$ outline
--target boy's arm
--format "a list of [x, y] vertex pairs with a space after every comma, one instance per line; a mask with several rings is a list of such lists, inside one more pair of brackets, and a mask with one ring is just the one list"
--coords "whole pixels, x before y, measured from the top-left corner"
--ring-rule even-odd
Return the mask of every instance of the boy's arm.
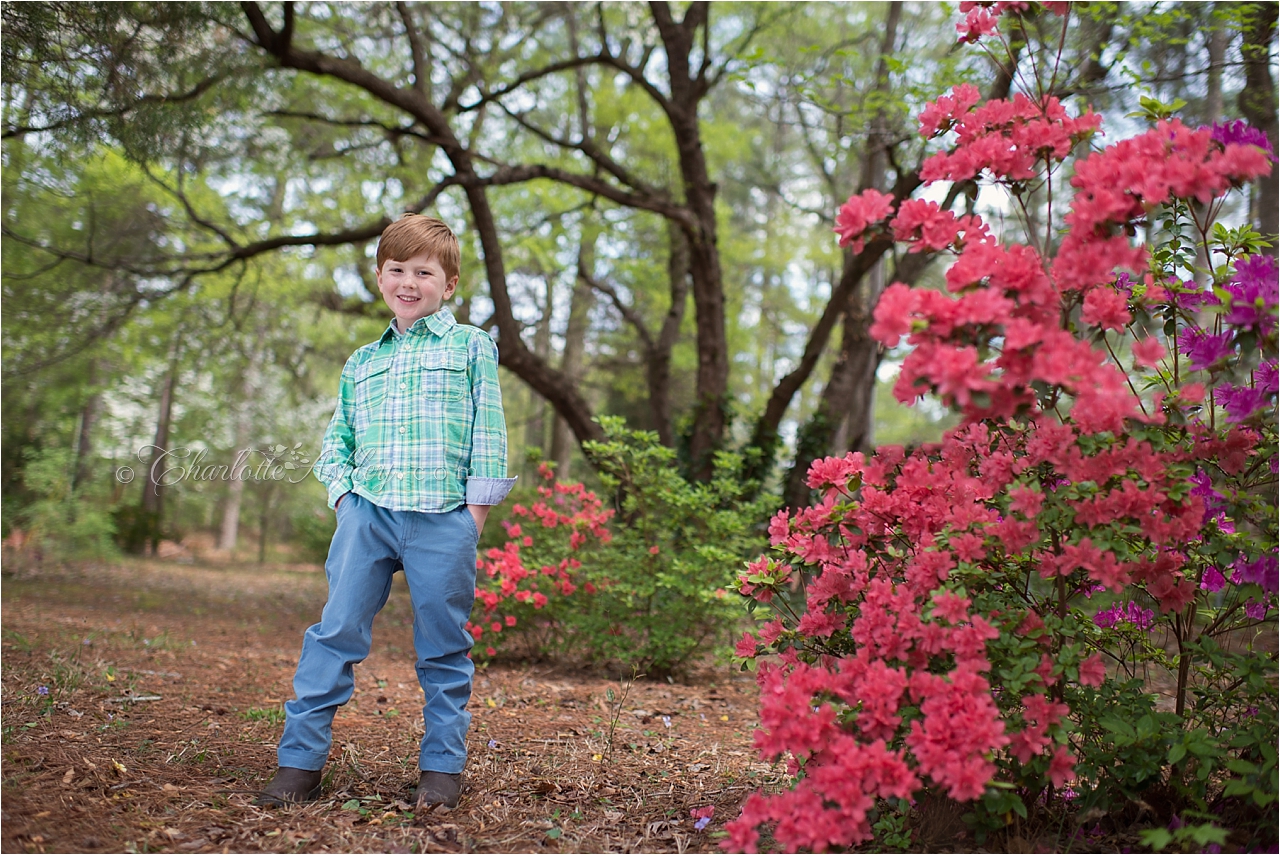
[[470, 348], [471, 389], [475, 413], [472, 436], [471, 460], [466, 489], [466, 502], [476, 519], [477, 528], [482, 528], [490, 506], [500, 503], [510, 491], [517, 478], [506, 478], [507, 449], [505, 421], [497, 372], [497, 350], [493, 341], [486, 333], [472, 336]]
[[335, 508], [339, 499], [353, 488], [353, 458], [355, 446], [352, 424], [352, 411], [354, 396], [354, 376], [353, 361], [349, 359], [343, 369], [340, 379], [338, 401], [332, 418], [325, 433], [321, 449], [313, 468], [318, 479], [327, 487], [329, 508]]

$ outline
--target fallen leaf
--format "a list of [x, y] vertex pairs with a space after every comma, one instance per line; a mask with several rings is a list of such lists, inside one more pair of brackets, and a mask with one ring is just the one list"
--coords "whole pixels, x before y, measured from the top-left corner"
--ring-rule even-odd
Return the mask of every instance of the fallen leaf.
[[180, 850], [193, 851], [210, 844], [208, 840], [204, 838], [199, 838], [188, 842], [179, 844], [177, 845]]
[[116, 773], [123, 776], [128, 771], [126, 766], [117, 760], [112, 759], [112, 766]]
[[52, 815], [52, 811], [47, 810], [36, 813], [33, 817], [37, 819], [46, 817]]
[[162, 833], [170, 839], [175, 841], [186, 838], [186, 835], [178, 829], [170, 827], [166, 827], [162, 829]]
[[63, 784], [69, 784], [73, 781], [75, 774], [75, 770], [73, 766], [67, 770], [62, 779]]
[[167, 783], [162, 786], [162, 790], [166, 792], [175, 793], [180, 792], [180, 788], [170, 783]]

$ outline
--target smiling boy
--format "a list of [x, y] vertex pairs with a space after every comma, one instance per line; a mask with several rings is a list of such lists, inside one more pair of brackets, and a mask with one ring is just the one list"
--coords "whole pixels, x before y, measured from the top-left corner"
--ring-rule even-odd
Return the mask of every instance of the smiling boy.
[[413, 603], [416, 669], [424, 695], [425, 732], [420, 745], [417, 807], [456, 806], [460, 797], [470, 715], [467, 709], [474, 669], [468, 653], [474, 640], [465, 628], [474, 599], [476, 546], [490, 507], [504, 499], [516, 479], [506, 477], [506, 439], [494, 342], [482, 329], [459, 324], [443, 304], [453, 296], [459, 279], [460, 247], [449, 227], [434, 218], [411, 213], [389, 226], [380, 237], [376, 258], [378, 290], [395, 317], [379, 340], [357, 349], [342, 370], [338, 403], [314, 469], [337, 513], [337, 526], [325, 567], [330, 592], [319, 623], [307, 629], [294, 681], [295, 697], [285, 705], [286, 723], [278, 748], [279, 768], [258, 803], [275, 805], [316, 799], [332, 741], [331, 728], [336, 708], [349, 700], [354, 690], [353, 666], [369, 655], [373, 619], [386, 602], [394, 572], [404, 570]]

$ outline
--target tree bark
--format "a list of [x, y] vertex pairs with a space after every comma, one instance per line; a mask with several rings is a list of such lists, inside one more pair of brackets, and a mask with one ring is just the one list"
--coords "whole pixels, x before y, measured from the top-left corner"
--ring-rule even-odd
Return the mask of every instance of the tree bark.
[[237, 471], [231, 471], [226, 502], [223, 509], [223, 517], [220, 529], [219, 548], [232, 553], [237, 548], [238, 530], [245, 486], [244, 470], [248, 468], [247, 460], [252, 436], [252, 406], [261, 385], [261, 365], [266, 329], [259, 327], [253, 347], [249, 352], [243, 372], [245, 382], [241, 399], [235, 407], [235, 433], [234, 460], [240, 460], [243, 452], [246, 463]]
[[[533, 353], [541, 361], [548, 362], [551, 351], [551, 329], [554, 306], [554, 285], [551, 276], [544, 276], [544, 305], [534, 332]], [[540, 453], [540, 459], [547, 459], [548, 449], [546, 426], [547, 409], [555, 410], [550, 404], [535, 399], [532, 409], [532, 413], [526, 425], [525, 442], [526, 448], [537, 448]]]
[[647, 381], [655, 428], [663, 445], [673, 447], [675, 443], [674, 422], [671, 410], [670, 389], [671, 357], [685, 314], [690, 286], [689, 250], [683, 231], [668, 220], [669, 251], [668, 264], [668, 276], [670, 291], [670, 304], [657, 337], [647, 351]]
[[[73, 493], [88, 482], [91, 476], [90, 465], [92, 454], [93, 431], [101, 414], [102, 406], [102, 394], [96, 391], [88, 396], [81, 410], [72, 483]], [[92, 384], [92, 375], [88, 380]]]
[[161, 536], [163, 505], [165, 486], [159, 478], [163, 471], [162, 457], [168, 449], [171, 426], [173, 405], [182, 352], [182, 330], [180, 326], [171, 341], [165, 378], [162, 385], [158, 409], [158, 421], [151, 454], [143, 485], [141, 505], [141, 519], [144, 535], [143, 542], [152, 556], [157, 552]]
[[[844, 266], [840, 280], [832, 289], [832, 294], [821, 316], [812, 329], [797, 367], [781, 379], [775, 387], [762, 414], [756, 421], [748, 447], [755, 450], [744, 467], [744, 478], [761, 484], [776, 459], [779, 440], [779, 426], [795, 395], [812, 374], [851, 295], [863, 277], [894, 244], [891, 238], [879, 236], [867, 241], [861, 252], [851, 256], [851, 263]], [[922, 185], [918, 167], [899, 173], [891, 193], [896, 207]], [[997, 65], [993, 70], [993, 79], [984, 100], [1007, 98], [1013, 79], [1008, 68]], [[930, 255], [923, 253], [909, 257], [926, 264]], [[1015, 40], [1010, 47], [1017, 53], [1024, 42]], [[948, 196], [955, 193], [958, 185], [954, 185]]]
[[[565, 335], [565, 340], [560, 369], [563, 374], [580, 387], [583, 377], [583, 361], [591, 312], [594, 306], [594, 292], [588, 283], [580, 277], [575, 277]], [[554, 421], [550, 457], [555, 462], [558, 477], [565, 480], [569, 477], [572, 463], [573, 437], [567, 423], [557, 414]], [[594, 263], [594, 235], [588, 240], [585, 236], [580, 247], [579, 268], [590, 269]]]
[[690, 4], [682, 21], [676, 23], [666, 2], [650, 2], [650, 8], [664, 46], [671, 97], [665, 104], [677, 150], [685, 201], [693, 221], [684, 223], [684, 236], [687, 241], [696, 323], [697, 366], [694, 416], [688, 444], [691, 475], [700, 480], [711, 479], [714, 452], [720, 447], [728, 426], [727, 401], [729, 366], [722, 273], [718, 247], [715, 208], [716, 186], [710, 179], [701, 138], [698, 109], [709, 88], [706, 72], [709, 59], [703, 54], [701, 67], [695, 72], [693, 62], [697, 32], [709, 26], [709, 4], [703, 1]]
[[[1249, 124], [1265, 133], [1271, 144], [1273, 152], [1280, 152], [1280, 142], [1277, 131], [1277, 96], [1276, 83], [1271, 74], [1271, 48], [1277, 25], [1277, 6], [1270, 2], [1256, 2], [1248, 4], [1248, 19], [1243, 31], [1242, 53], [1245, 69], [1245, 85], [1238, 97], [1238, 107]], [[1251, 214], [1261, 233], [1274, 241], [1264, 252], [1274, 256], [1278, 249], [1274, 240], [1280, 228], [1280, 192], [1273, 167], [1272, 172], [1256, 181]]]

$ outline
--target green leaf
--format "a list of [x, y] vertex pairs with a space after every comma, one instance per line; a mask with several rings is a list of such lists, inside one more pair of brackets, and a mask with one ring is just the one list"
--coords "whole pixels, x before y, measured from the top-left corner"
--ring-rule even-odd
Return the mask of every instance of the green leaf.
[[342, 810], [357, 810], [360, 808], [360, 804], [359, 800], [354, 798], [349, 800], [342, 805]]
[[1173, 837], [1169, 831], [1163, 828], [1143, 830], [1140, 835], [1143, 844], [1148, 847], [1156, 851], [1162, 851], [1172, 841]]
[[1136, 733], [1133, 727], [1126, 722], [1113, 716], [1109, 716], [1100, 720], [1100, 723], [1103, 728], [1119, 736], [1125, 737], [1131, 742], [1136, 739]]

